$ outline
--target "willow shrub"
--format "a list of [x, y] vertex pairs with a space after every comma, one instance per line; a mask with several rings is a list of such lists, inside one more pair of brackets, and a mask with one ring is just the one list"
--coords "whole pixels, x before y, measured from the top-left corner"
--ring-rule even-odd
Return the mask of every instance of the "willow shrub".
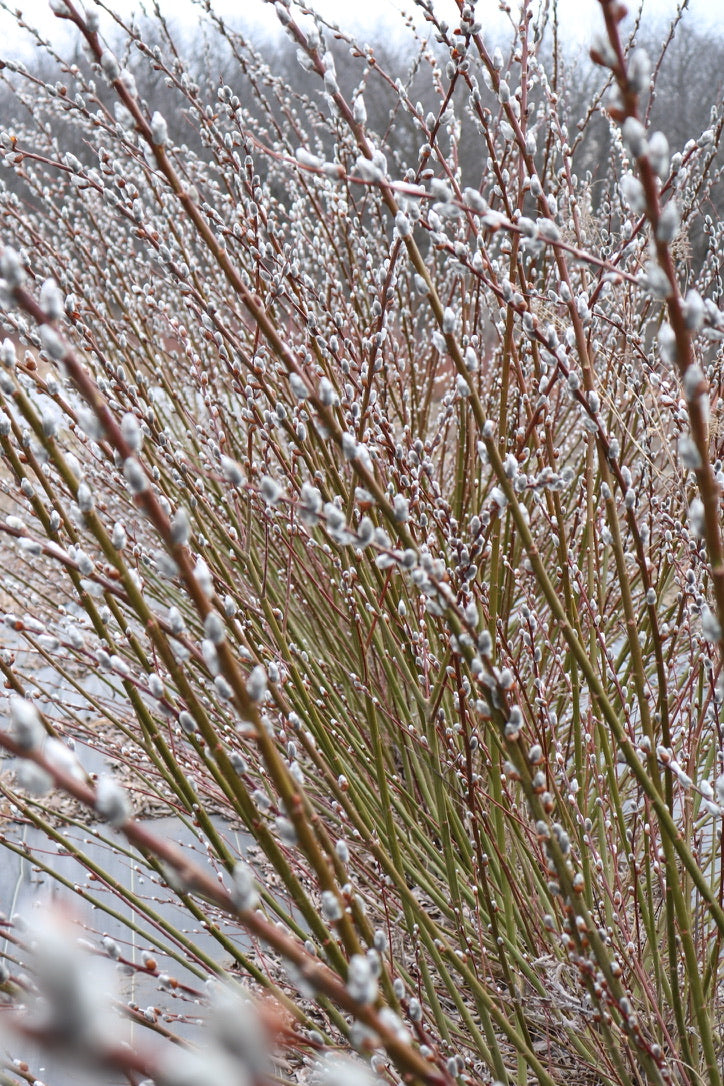
[[[117, 20], [118, 59], [99, 32], [95, 9], [54, 0], [54, 14], [73, 23], [87, 56], [54, 83], [7, 61], [18, 119], [1, 132], [8, 180], [1, 193], [3, 604], [8, 639], [0, 664], [8, 691], [1, 739], [17, 775], [2, 781], [8, 814], [3, 842], [65, 890], [65, 912], [87, 917], [81, 939], [59, 914], [12, 917], [4, 922], [7, 1082], [36, 1081], [35, 1046], [46, 1046], [49, 1084], [61, 1064], [90, 1069], [94, 1082], [281, 1083], [310, 1073], [332, 1082], [721, 1083], [724, 806], [720, 667], [724, 610], [717, 416], [708, 419], [722, 382], [721, 223], [710, 213], [720, 198], [721, 103], [713, 104], [710, 127], [674, 150], [647, 124], [650, 60], [626, 37], [623, 7], [601, 0], [593, 57], [599, 85], [585, 117], [566, 117], [565, 82], [572, 77], [545, 58], [549, 32], [527, 15], [495, 49], [466, 1], [452, 27], [420, 1], [410, 49], [398, 73], [379, 64], [370, 48], [283, 0], [275, 10], [304, 70], [294, 90], [248, 42], [208, 10], [205, 30], [235, 67], [244, 97], [195, 57], [188, 68], [160, 21], [153, 44]], [[154, 1006], [113, 995], [114, 970], [153, 986]], [[77, 879], [53, 873], [56, 848], [86, 869]], [[577, 155], [597, 139], [596, 174], [577, 172]], [[153, 74], [167, 114], [136, 89]], [[107, 914], [123, 925], [123, 938], [104, 935]], [[365, 102], [386, 102], [376, 129]], [[94, 907], [89, 915], [71, 907], [72, 891]], [[183, 124], [196, 150], [170, 132]]]

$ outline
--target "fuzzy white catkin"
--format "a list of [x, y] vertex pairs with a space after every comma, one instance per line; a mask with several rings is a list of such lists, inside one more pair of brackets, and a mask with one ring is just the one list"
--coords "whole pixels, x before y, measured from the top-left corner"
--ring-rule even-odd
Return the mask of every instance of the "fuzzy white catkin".
[[53, 777], [41, 766], [32, 761], [25, 759], [19, 759], [15, 769], [15, 775], [19, 786], [29, 794], [35, 797], [43, 797], [53, 788]]
[[336, 894], [332, 891], [323, 891], [321, 896], [322, 906], [322, 911], [325, 918], [329, 921], [335, 921], [340, 919], [342, 915], [342, 909]]
[[170, 528], [171, 539], [174, 544], [184, 546], [189, 542], [191, 530], [188, 514], [184, 508], [180, 507], [175, 514], [171, 521]]
[[143, 435], [138, 421], [135, 415], [131, 412], [126, 412], [122, 417], [120, 426], [122, 435], [130, 450], [135, 453], [139, 451], [142, 445], [143, 439]]
[[152, 141], [156, 146], [165, 146], [168, 142], [168, 129], [166, 121], [160, 112], [156, 111], [152, 114], [150, 129]]
[[34, 916], [31, 932], [32, 954], [30, 963], [39, 996], [42, 1001], [44, 1027], [50, 1035], [62, 1039], [63, 1045], [87, 1058], [101, 1052], [107, 1044], [119, 1042], [118, 1020], [111, 1010], [111, 1001], [115, 994], [115, 966], [81, 950], [78, 943], [78, 934], [61, 915], [46, 910], [43, 914]]
[[101, 54], [100, 63], [104, 75], [109, 82], [112, 82], [120, 77], [120, 66], [116, 57], [110, 50], [106, 50]]
[[66, 351], [66, 347], [63, 341], [56, 331], [49, 325], [43, 323], [38, 330], [42, 347], [45, 352], [52, 360], [59, 361], [64, 358]]
[[252, 702], [259, 702], [263, 700], [267, 690], [267, 673], [263, 665], [259, 664], [253, 668], [247, 679], [246, 687], [248, 696]]
[[323, 165], [323, 160], [306, 149], [302, 147], [298, 147], [295, 152], [296, 160], [303, 166], [313, 169], [320, 169]]
[[261, 481], [260, 486], [260, 493], [265, 503], [269, 506], [275, 506], [281, 497], [281, 489], [277, 482], [268, 476], [264, 476]]
[[327, 1056], [318, 1063], [313, 1072], [312, 1079], [313, 1086], [381, 1086], [381, 1080], [374, 1075], [367, 1064], [360, 1059], [339, 1055], [335, 1053]]
[[235, 461], [227, 456], [222, 456], [221, 461], [222, 469], [227, 480], [234, 486], [239, 486], [243, 485], [244, 479], [244, 474], [239, 464]]
[[123, 550], [127, 543], [127, 535], [124, 526], [119, 522], [115, 522], [112, 532], [112, 545], [117, 550]]
[[372, 962], [367, 955], [356, 954], [351, 957], [348, 967], [347, 989], [352, 999], [363, 1005], [371, 1005], [377, 997], [378, 986], [377, 979]]
[[224, 641], [226, 634], [226, 629], [224, 623], [217, 611], [210, 611], [204, 621], [204, 630], [206, 638], [215, 646], [219, 645]]
[[25, 272], [20, 255], [16, 250], [7, 245], [0, 254], [0, 276], [4, 279], [8, 289], [12, 290], [22, 285], [25, 280]]
[[259, 895], [252, 869], [245, 863], [241, 861], [235, 865], [232, 875], [233, 883], [231, 893], [234, 904], [239, 911], [253, 911], [259, 903]]
[[213, 580], [211, 572], [206, 562], [200, 555], [194, 569], [194, 576], [202, 592], [208, 598], [212, 598], [214, 591]]
[[44, 729], [35, 706], [30, 701], [13, 695], [10, 700], [10, 712], [14, 738], [20, 748], [25, 751], [30, 751], [38, 748], [45, 734]]
[[15, 368], [16, 362], [16, 352], [14, 344], [9, 338], [5, 338], [0, 346], [0, 363], [6, 369], [11, 370]]
[[51, 321], [58, 320], [63, 316], [64, 310], [64, 298], [56, 282], [53, 278], [48, 278], [42, 284], [39, 295], [39, 303], [47, 319]]
[[134, 457], [128, 457], [123, 464], [123, 473], [132, 495], [137, 496], [145, 492], [148, 488], [148, 479], [139, 461]]

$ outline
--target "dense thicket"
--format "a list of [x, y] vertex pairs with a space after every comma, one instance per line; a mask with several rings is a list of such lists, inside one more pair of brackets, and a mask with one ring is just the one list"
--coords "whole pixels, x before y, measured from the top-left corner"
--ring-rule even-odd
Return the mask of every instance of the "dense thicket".
[[99, 33], [96, 10], [54, 0], [53, 10], [77, 31], [76, 57], [48, 56], [31, 71], [6, 59], [2, 126], [0, 424], [5, 689], [4, 856], [29, 862], [63, 909], [35, 914], [20, 876], [3, 925], [7, 1083], [88, 1073], [95, 1082], [215, 1083], [418, 1081], [610, 1086], [721, 1084], [724, 760], [721, 670], [724, 558], [721, 530], [722, 235], [721, 44], [680, 22], [648, 45], [614, 0], [601, 0], [591, 61], [568, 61], [550, 25], [527, 13], [501, 41], [489, 41], [472, 3], [450, 27], [420, 1], [421, 22], [395, 50], [360, 45], [295, 4], [274, 4], [290, 47], [269, 53], [207, 11], [204, 45], [186, 59], [163, 21]]

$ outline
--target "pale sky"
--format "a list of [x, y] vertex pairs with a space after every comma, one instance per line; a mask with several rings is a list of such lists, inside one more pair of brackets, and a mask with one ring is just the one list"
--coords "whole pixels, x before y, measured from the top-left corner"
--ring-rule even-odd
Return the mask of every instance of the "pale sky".
[[[323, 16], [336, 21], [345, 29], [354, 30], [361, 35], [388, 36], [404, 32], [399, 12], [415, 10], [412, 0], [316, 0], [316, 8]], [[214, 8], [234, 26], [273, 34], [278, 32], [278, 22], [270, 6], [261, 0], [217, 0]], [[559, 0], [559, 23], [573, 41], [585, 46], [602, 23], [598, 0]], [[52, 16], [47, 0], [10, 0], [12, 8], [19, 8], [34, 25], [56, 45], [60, 46], [68, 32], [68, 25]], [[724, 33], [724, 0], [689, 0], [686, 19], [701, 27]], [[28, 47], [12, 16], [0, 9], [0, 56], [27, 56]], [[164, 13], [190, 27], [198, 20], [198, 13], [191, 0], [159, 0]], [[646, 18], [660, 20], [673, 18], [678, 0], [643, 0]], [[506, 24], [499, 11], [497, 0], [479, 0], [477, 11], [491, 30]], [[453, 0], [435, 0], [437, 11], [451, 23], [456, 19], [457, 6]], [[125, 14], [140, 6], [135, 0], [108, 0], [110, 6]], [[629, 4], [631, 12], [637, 9], [636, 0]]]

